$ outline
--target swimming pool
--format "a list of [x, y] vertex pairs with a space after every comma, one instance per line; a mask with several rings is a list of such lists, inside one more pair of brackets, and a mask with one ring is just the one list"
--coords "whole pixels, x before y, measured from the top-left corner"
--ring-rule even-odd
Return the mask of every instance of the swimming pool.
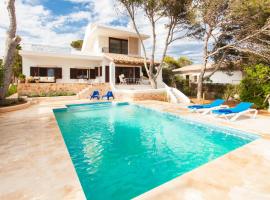
[[84, 191], [87, 199], [129, 199], [137, 196], [174, 178], [183, 174], [256, 139], [257, 136], [240, 132], [235, 130], [221, 128], [195, 122], [169, 114], [148, 109], [135, 105], [130, 105], [126, 103], [115, 104], [109, 103], [95, 103], [80, 105], [70, 105], [63, 109], [55, 109], [54, 113]]

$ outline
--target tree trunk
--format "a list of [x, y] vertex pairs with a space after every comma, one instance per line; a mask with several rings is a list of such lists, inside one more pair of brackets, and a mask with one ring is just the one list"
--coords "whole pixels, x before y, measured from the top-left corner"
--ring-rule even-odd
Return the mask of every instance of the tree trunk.
[[156, 79], [155, 79], [151, 77], [149, 77], [149, 80], [151, 85], [153, 89], [157, 89], [157, 83]]
[[200, 100], [201, 100], [203, 91], [203, 76], [201, 72], [198, 78], [197, 91], [197, 99]]
[[7, 35], [5, 49], [3, 61], [3, 83], [0, 89], [0, 100], [3, 100], [5, 97], [9, 88], [12, 76], [12, 66], [13, 64], [16, 47], [19, 43], [21, 41], [20, 37], [16, 36], [16, 24], [15, 5], [15, 0], [7, 0], [6, 3], [10, 21], [9, 30], [8, 28]]
[[197, 99], [200, 101], [202, 97], [203, 91], [203, 86], [204, 76], [206, 69], [208, 61], [208, 43], [211, 36], [212, 31], [211, 27], [208, 32], [206, 34], [204, 45], [204, 63], [201, 69], [200, 74], [198, 79], [197, 90]]

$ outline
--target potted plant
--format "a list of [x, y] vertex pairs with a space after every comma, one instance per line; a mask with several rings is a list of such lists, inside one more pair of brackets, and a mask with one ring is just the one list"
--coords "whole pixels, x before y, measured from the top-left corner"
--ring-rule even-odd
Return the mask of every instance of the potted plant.
[[25, 83], [25, 78], [27, 77], [23, 74], [19, 74], [18, 79], [19, 79], [19, 83]]

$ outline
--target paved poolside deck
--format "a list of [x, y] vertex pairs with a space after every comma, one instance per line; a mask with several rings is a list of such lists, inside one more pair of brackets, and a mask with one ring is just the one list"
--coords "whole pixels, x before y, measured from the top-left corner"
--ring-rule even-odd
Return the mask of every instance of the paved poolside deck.
[[[52, 112], [52, 108], [64, 107], [65, 104], [89, 102], [89, 100], [77, 100], [73, 98], [49, 98], [45, 98], [37, 104], [33, 105], [26, 109], [7, 113], [0, 113], [0, 199], [85, 199], [85, 197], [62, 137]], [[259, 134], [261, 138], [200, 167], [186, 174], [160, 186], [136, 198], [139, 199], [193, 199], [195, 200], [208, 199], [270, 199], [270, 117], [264, 116], [260, 116], [256, 119], [243, 118], [236, 122], [226, 122], [212, 119], [210, 116], [203, 116], [196, 114], [190, 113], [182, 106], [156, 101], [145, 101], [136, 103], [155, 109], [173, 113], [193, 119], [205, 122], [210, 122], [219, 125], [232, 127]]]

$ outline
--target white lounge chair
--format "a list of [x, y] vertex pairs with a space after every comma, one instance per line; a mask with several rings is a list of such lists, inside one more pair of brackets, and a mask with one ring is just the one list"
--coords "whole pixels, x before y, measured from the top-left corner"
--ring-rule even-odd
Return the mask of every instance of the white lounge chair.
[[252, 114], [251, 117], [251, 118], [255, 119], [258, 112], [256, 109], [252, 109], [251, 106], [252, 108], [253, 103], [247, 102], [242, 102], [232, 108], [222, 109], [214, 110], [210, 113], [216, 117], [223, 117], [227, 120], [230, 121], [234, 121], [242, 115], [247, 114]]
[[205, 104], [195, 105], [188, 106], [188, 108], [189, 108], [191, 112], [195, 112], [200, 113], [204, 115], [205, 115], [209, 113], [213, 110], [225, 108], [230, 108], [226, 105], [222, 105], [225, 101], [222, 99], [217, 99], [215, 100], [209, 104]]

